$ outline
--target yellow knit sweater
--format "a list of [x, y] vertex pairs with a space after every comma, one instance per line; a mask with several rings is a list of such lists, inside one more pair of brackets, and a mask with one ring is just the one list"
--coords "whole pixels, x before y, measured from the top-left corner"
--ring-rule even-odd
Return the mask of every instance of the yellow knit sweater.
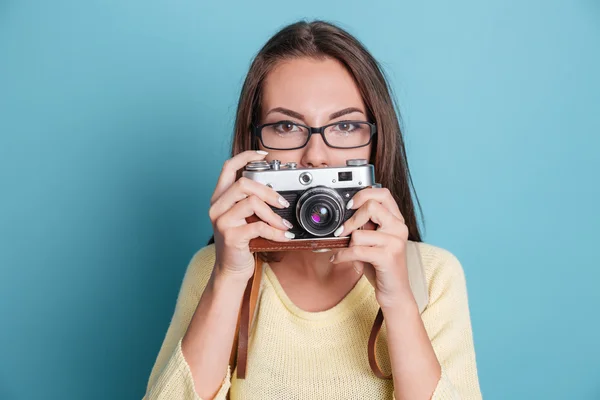
[[[393, 381], [378, 379], [370, 369], [367, 353], [367, 342], [378, 307], [374, 289], [364, 276], [339, 304], [324, 312], [306, 312], [295, 306], [286, 295], [272, 270], [266, 265], [249, 345], [246, 380], [238, 380], [229, 368], [215, 400], [223, 400], [229, 390], [231, 400], [246, 399], [280, 400], [286, 399], [393, 399]], [[418, 243], [429, 291], [429, 303], [421, 315], [433, 347], [442, 368], [442, 375], [433, 396], [434, 400], [459, 400], [481, 399], [477, 373], [466, 287], [463, 270], [459, 262], [450, 252], [428, 244]], [[215, 257], [214, 244], [197, 251], [189, 265], [183, 281], [172, 320], [150, 376], [145, 399], [200, 399], [195, 390], [190, 369], [181, 351], [181, 342], [213, 268]], [[384, 323], [379, 339], [377, 357], [384, 373], [390, 372], [390, 364], [385, 344], [387, 339]]]

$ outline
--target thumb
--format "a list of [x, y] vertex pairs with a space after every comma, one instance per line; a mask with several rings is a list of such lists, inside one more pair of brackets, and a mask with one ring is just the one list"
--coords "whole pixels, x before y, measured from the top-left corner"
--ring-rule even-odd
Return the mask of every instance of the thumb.
[[355, 261], [354, 260], [353, 265], [357, 273], [361, 273], [365, 275], [365, 276], [374, 288], [376, 288], [376, 274], [375, 269], [370, 263], [366, 263], [361, 261]]

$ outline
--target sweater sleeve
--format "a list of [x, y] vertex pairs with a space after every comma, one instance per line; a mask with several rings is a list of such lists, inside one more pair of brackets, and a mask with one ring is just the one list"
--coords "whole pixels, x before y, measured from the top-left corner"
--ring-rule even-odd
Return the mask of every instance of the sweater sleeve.
[[[184, 357], [181, 348], [181, 342], [197, 306], [203, 291], [207, 284], [214, 264], [214, 246], [210, 245], [197, 252], [192, 259], [186, 271], [180, 290], [172, 319], [150, 375], [144, 400], [168, 400], [172, 399], [195, 400], [202, 400], [197, 394], [194, 386], [194, 382], [190, 368]], [[214, 399], [219, 400], [224, 400], [231, 384], [230, 377], [230, 367], [224, 373], [223, 383]]]
[[429, 304], [422, 314], [422, 318], [433, 348], [441, 365], [442, 371], [441, 376], [431, 400], [481, 400], [481, 395], [477, 370], [466, 284], [463, 268], [457, 258], [448, 251], [428, 245], [422, 245], [421, 249], [429, 291]]

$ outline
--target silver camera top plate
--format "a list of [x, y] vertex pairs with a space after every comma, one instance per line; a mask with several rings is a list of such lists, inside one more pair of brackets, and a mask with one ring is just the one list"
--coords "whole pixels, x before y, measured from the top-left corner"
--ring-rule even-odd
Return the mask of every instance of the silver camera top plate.
[[359, 159], [357, 160], [347, 160], [346, 166], [340, 167], [306, 168], [296, 168], [295, 163], [282, 163], [278, 160], [274, 160], [269, 163], [262, 161], [249, 163], [243, 172], [242, 176], [268, 186], [277, 191], [286, 191], [303, 190], [317, 186], [325, 186], [333, 189], [375, 186], [374, 167], [365, 160]]

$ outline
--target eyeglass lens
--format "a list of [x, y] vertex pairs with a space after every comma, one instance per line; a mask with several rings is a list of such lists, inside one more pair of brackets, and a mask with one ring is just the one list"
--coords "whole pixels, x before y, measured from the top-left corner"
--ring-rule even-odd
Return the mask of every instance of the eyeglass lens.
[[[296, 125], [291, 122], [279, 122], [281, 123], [267, 125], [262, 128], [261, 135], [264, 146], [279, 149], [290, 149], [304, 146], [308, 140], [309, 132], [307, 128], [303, 126]], [[362, 122], [341, 122], [341, 123], [329, 126], [324, 131], [325, 141], [332, 146], [344, 148], [350, 148], [365, 145], [369, 142], [371, 135], [371, 128], [369, 124]]]

